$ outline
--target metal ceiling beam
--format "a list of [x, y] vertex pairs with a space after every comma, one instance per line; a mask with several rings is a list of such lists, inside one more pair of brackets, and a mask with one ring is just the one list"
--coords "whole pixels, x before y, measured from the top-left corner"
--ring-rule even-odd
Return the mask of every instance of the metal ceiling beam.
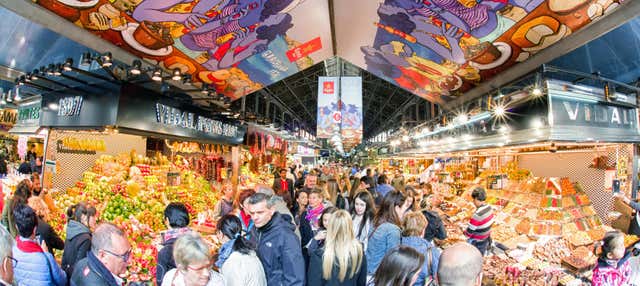
[[632, 19], [640, 15], [640, 1], [626, 1], [602, 19], [591, 23], [576, 32], [571, 34], [557, 43], [537, 53], [533, 57], [506, 70], [489, 80], [484, 82], [473, 89], [467, 92], [461, 97], [445, 105], [442, 105], [443, 108], [450, 111], [466, 102], [477, 98], [517, 79], [533, 71], [540, 66], [574, 50], [620, 26]]
[[282, 82], [284, 85], [286, 87], [296, 100], [298, 102], [309, 117], [313, 117], [306, 107], [302, 102], [297, 95], [288, 85], [286, 81], [287, 80], [282, 80]]
[[[377, 118], [389, 103], [396, 93], [397, 91], [397, 89], [395, 89], [392, 93], [387, 99], [386, 101], [378, 111], [374, 117], [375, 118]], [[367, 131], [371, 129], [372, 128], [367, 128]]]
[[10, 82], [14, 82], [16, 78], [21, 77], [19, 76], [25, 75], [25, 73], [21, 71], [2, 65], [0, 65], [0, 78], [1, 80], [5, 80]]

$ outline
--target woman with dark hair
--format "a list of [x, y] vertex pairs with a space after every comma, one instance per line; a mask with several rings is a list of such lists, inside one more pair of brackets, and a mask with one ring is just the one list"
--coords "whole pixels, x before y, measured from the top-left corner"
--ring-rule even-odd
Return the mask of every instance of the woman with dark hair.
[[355, 236], [363, 245], [365, 250], [367, 249], [369, 232], [371, 231], [376, 210], [373, 198], [367, 190], [363, 190], [356, 194], [353, 202], [353, 206], [351, 210], [351, 213], [353, 221], [353, 229]]
[[381, 262], [368, 286], [412, 286], [418, 278], [421, 269], [425, 259], [423, 255], [411, 247], [401, 246], [390, 250], [384, 257]]
[[251, 243], [243, 236], [242, 223], [238, 217], [231, 215], [224, 215], [218, 222], [217, 227], [219, 240], [223, 243], [219, 251], [219, 256], [215, 265], [219, 268], [226, 281], [226, 286], [262, 286], [266, 285], [266, 279], [264, 270], [260, 261]]
[[86, 257], [91, 247], [91, 229], [96, 226], [96, 208], [83, 202], [80, 202], [67, 208], [67, 218], [68, 222], [66, 228], [66, 237], [61, 264], [63, 270], [67, 273], [67, 277], [71, 277], [74, 269], [74, 265], [80, 260]]
[[12, 198], [7, 199], [4, 205], [2, 213], [2, 223], [9, 231], [14, 238], [18, 235], [18, 231], [15, 225], [13, 214], [13, 210], [17, 205], [22, 204], [27, 204], [29, 196], [31, 198], [31, 182], [27, 179], [23, 179], [17, 186]]
[[308, 197], [309, 193], [304, 190], [300, 190], [296, 192], [295, 197], [295, 202], [293, 212], [295, 224], [296, 223], [299, 228], [303, 213], [305, 212], [308, 205]]
[[181, 237], [191, 232], [191, 231], [188, 227], [190, 220], [188, 210], [183, 203], [173, 202], [168, 204], [164, 211], [164, 220], [168, 230], [161, 234], [162, 236], [162, 247], [158, 252], [157, 256], [156, 277], [157, 284], [161, 286], [165, 274], [170, 270], [176, 268], [176, 265], [173, 254], [174, 246], [175, 242]]
[[402, 219], [407, 210], [411, 206], [406, 204], [406, 197], [400, 192], [395, 190], [386, 194], [382, 201], [374, 220], [374, 228], [368, 238], [368, 246], [366, 252], [368, 274], [373, 274], [377, 269], [385, 254], [391, 249], [400, 244]]

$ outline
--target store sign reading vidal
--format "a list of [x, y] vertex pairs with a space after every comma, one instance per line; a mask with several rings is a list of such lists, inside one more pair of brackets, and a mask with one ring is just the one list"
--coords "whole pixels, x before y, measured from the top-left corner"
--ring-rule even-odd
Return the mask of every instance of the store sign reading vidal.
[[156, 116], [157, 122], [161, 124], [195, 130], [206, 133], [233, 138], [238, 136], [238, 127], [233, 125], [227, 124], [220, 121], [197, 115], [193, 113], [185, 111], [172, 107], [158, 103], [156, 103]]
[[635, 108], [621, 106], [582, 102], [563, 99], [553, 98], [552, 106], [553, 112], [554, 124], [561, 125], [587, 126], [613, 128], [628, 128], [637, 126], [637, 113]]

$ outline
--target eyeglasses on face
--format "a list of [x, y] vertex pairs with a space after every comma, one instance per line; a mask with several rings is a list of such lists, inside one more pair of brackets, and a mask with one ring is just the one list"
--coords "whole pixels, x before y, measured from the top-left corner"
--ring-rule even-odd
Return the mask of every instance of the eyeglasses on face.
[[130, 249], [123, 254], [122, 255], [118, 254], [115, 253], [105, 249], [103, 249], [103, 251], [109, 254], [119, 258], [123, 260], [125, 262], [129, 260], [132, 250]]

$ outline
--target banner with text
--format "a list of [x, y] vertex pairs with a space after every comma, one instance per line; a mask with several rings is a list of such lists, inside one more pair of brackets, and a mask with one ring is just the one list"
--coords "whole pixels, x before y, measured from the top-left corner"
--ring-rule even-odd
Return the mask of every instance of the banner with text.
[[318, 99], [317, 122], [317, 134], [316, 138], [329, 138], [336, 134], [340, 134], [341, 111], [338, 102], [339, 93], [338, 78], [336, 77], [319, 77], [318, 82]]
[[363, 112], [362, 99], [362, 77], [341, 77], [340, 79], [341, 113], [341, 132], [344, 148], [348, 149], [352, 148], [359, 144], [362, 140], [363, 134], [363, 127], [362, 116]]

